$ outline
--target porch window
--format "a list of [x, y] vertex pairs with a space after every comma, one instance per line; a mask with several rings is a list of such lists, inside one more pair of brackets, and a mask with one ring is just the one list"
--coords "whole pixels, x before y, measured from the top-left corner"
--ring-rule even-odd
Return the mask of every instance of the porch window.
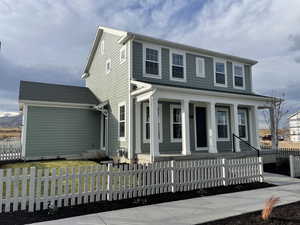
[[126, 137], [126, 107], [125, 103], [120, 103], [119, 106], [119, 114], [118, 112], [119, 120], [119, 129], [118, 127], [119, 133], [119, 140], [124, 141]]
[[182, 138], [182, 127], [181, 110], [181, 106], [179, 105], [171, 105], [170, 111], [171, 115], [170, 114], [171, 122], [171, 142], [181, 142]]
[[234, 81], [234, 87], [237, 88], [244, 88], [244, 70], [243, 65], [239, 64], [235, 64], [233, 65]]
[[146, 47], [145, 50], [145, 75], [154, 78], [160, 78], [159, 62], [160, 54], [159, 56], [159, 51], [158, 49], [150, 48]]
[[216, 113], [217, 127], [217, 134], [218, 140], [229, 140], [229, 115], [228, 110], [224, 108], [225, 109], [217, 109]]
[[180, 81], [185, 81], [185, 72], [184, 54], [178, 53], [171, 53], [171, 80]]
[[227, 86], [226, 68], [225, 61], [224, 61], [219, 60], [215, 61], [215, 85], [218, 86]]
[[[150, 141], [150, 108], [148, 103], [144, 103], [143, 106], [143, 139], [144, 143], [149, 143]], [[161, 142], [163, 141], [162, 124], [162, 104], [159, 104], [158, 107], [158, 130], [159, 142]]]
[[239, 132], [239, 137], [244, 139], [246, 140], [248, 139], [247, 135], [248, 136], [247, 118], [247, 114], [246, 110], [242, 109], [241, 108], [238, 112], [238, 116]]

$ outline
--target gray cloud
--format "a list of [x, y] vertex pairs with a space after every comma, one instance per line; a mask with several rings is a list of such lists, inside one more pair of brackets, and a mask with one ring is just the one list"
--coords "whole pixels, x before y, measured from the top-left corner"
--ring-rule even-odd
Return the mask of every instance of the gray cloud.
[[292, 41], [291, 45], [290, 50], [295, 51], [299, 51], [300, 49], [300, 34], [296, 34], [298, 35], [291, 35], [290, 37], [291, 43]]
[[294, 59], [296, 63], [300, 63], [300, 56], [296, 56]]

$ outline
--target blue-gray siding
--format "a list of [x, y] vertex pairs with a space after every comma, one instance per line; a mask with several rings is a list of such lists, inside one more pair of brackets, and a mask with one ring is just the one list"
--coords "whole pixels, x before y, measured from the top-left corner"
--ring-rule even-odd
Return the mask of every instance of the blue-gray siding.
[[68, 108], [52, 107], [48, 107], [28, 106], [26, 146], [26, 159], [34, 158], [51, 157], [51, 158], [62, 157], [69, 155], [77, 155], [84, 151], [94, 149], [99, 149], [100, 131], [100, 113], [89, 109]]
[[[128, 106], [129, 87], [128, 66], [129, 59], [127, 58], [126, 62], [120, 64], [120, 49], [124, 46], [118, 43], [120, 36], [113, 35], [105, 32], [104, 31], [101, 41], [104, 40], [104, 55], [101, 54], [100, 49], [100, 44], [97, 50], [89, 71], [90, 76], [86, 80], [86, 85], [101, 102], [109, 100], [109, 111], [110, 109], [109, 121], [108, 148], [110, 156], [115, 155], [117, 150], [121, 147], [127, 149], [127, 139], [124, 141], [119, 141], [118, 134], [118, 103], [125, 102], [126, 106]], [[105, 70], [106, 62], [109, 57], [111, 60], [111, 72], [107, 75]], [[126, 121], [128, 121], [128, 116], [129, 108], [130, 107], [126, 107]], [[128, 135], [128, 123], [126, 123], [126, 132]], [[128, 57], [128, 48], [127, 50], [127, 55]]]
[[[171, 84], [186, 87], [197, 88], [201, 88], [215, 90], [228, 91], [240, 93], [251, 93], [252, 89], [251, 84], [251, 67], [248, 65], [244, 65], [245, 73], [245, 90], [233, 88], [233, 72], [232, 68], [233, 64], [231, 61], [227, 61], [227, 79], [228, 87], [218, 87], [214, 86], [214, 72], [213, 57], [199, 55], [190, 53], [186, 53], [186, 72], [187, 82], [170, 81], [170, 50], [166, 47], [161, 48], [161, 71], [162, 79], [156, 79], [143, 77], [143, 47], [142, 43], [137, 42], [133, 42], [133, 78], [137, 80], [152, 82], [158, 82], [162, 84]], [[197, 56], [205, 59], [205, 70], [206, 74], [205, 78], [196, 77], [196, 66], [195, 62]]]

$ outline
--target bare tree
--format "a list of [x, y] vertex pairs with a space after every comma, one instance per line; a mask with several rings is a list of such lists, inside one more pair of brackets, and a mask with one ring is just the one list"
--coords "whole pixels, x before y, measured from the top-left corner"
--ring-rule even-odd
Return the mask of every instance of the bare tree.
[[[274, 112], [274, 119], [273, 123], [275, 132], [275, 142], [276, 148], [278, 148], [278, 142], [279, 128], [282, 120], [289, 112], [289, 110], [285, 108], [287, 108], [287, 104], [285, 101], [285, 93], [281, 93], [279, 94], [274, 91], [272, 92], [271, 107], [273, 108]], [[265, 121], [270, 130], [272, 129], [272, 124], [270, 116], [269, 110], [264, 110], [263, 113]]]

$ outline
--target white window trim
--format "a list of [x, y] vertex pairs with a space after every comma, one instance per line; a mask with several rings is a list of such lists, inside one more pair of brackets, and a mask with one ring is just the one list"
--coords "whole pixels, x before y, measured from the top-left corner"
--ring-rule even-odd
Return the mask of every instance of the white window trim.
[[[214, 86], [221, 87], [228, 87], [227, 74], [227, 65], [226, 60], [214, 58], [213, 62], [214, 60]], [[216, 65], [217, 61], [219, 63], [224, 63], [224, 70], [225, 80], [225, 84], [222, 84], [216, 83]]]
[[[143, 106], [143, 143], [145, 144], [150, 143], [150, 139], [147, 139], [146, 136], [146, 108], [149, 107], [149, 103], [144, 103]], [[160, 121], [159, 127], [160, 131], [160, 135], [161, 134], [159, 138], [159, 142], [162, 143], [163, 141], [163, 131], [162, 127], [163, 129], [162, 123], [163, 125], [162, 116], [162, 104], [158, 104], [160, 115], [159, 113]], [[150, 125], [150, 120], [149, 123]]]
[[[106, 74], [109, 74], [111, 72], [112, 68], [111, 59], [110, 58], [106, 60], [105, 66]], [[107, 64], [110, 63], [110, 68], [111, 69], [107, 70]]]
[[[186, 82], [186, 56], [185, 52], [178, 50], [170, 49], [170, 53], [169, 57], [170, 61], [170, 79], [171, 81], [182, 82]], [[175, 54], [182, 55], [183, 57], [183, 78], [174, 78], [173, 76], [173, 72], [172, 68], [173, 64], [173, 56], [171, 55]], [[174, 66], [179, 66], [177, 65], [176, 65]]]
[[[148, 44], [144, 43], [143, 44], [143, 77], [158, 79], [161, 79], [161, 48], [158, 46]], [[157, 63], [158, 63], [158, 75], [151, 74], [147, 74], [146, 71], [146, 48], [147, 48], [159, 51], [158, 52], [158, 62], [154, 62]]]
[[[126, 45], [125, 45], [121, 47], [120, 52], [120, 64], [124, 64], [122, 63], [126, 62], [127, 58], [127, 52]], [[123, 60], [121, 57], [122, 55], [122, 51], [125, 51], [125, 57]]]
[[[232, 63], [232, 67], [233, 79], [233, 86], [236, 90], [237, 89], [245, 90], [245, 74], [244, 65], [239, 63]], [[242, 87], [238, 86], [235, 85], [235, 78], [236, 76], [234, 68], [236, 64], [236, 66], [240, 66], [242, 67], [242, 71], [243, 85]], [[239, 77], [238, 75], [237, 77]]]
[[[100, 133], [101, 137], [100, 141], [101, 139], [101, 150], [106, 150], [106, 148], [107, 142], [106, 144], [107, 138], [105, 137], [107, 136], [103, 137], [103, 132], [106, 124], [104, 123], [106, 123], [106, 119], [103, 113], [101, 115], [101, 131]], [[106, 136], [107, 134], [107, 128], [106, 130]], [[105, 146], [103, 146], [104, 142], [105, 142]]]
[[[126, 102], [122, 102], [118, 104], [118, 133], [119, 141], [126, 141], [126, 137], [127, 133], [126, 131], [127, 129], [127, 114], [126, 109], [127, 111], [126, 107], [127, 109], [126, 104]], [[124, 137], [120, 137], [120, 122], [125, 122], [125, 126]], [[125, 116], [124, 121], [120, 121], [120, 107], [121, 107], [124, 106]]]
[[[230, 141], [230, 127], [229, 127], [230, 125], [229, 110], [228, 108], [222, 107], [216, 107], [216, 131], [217, 141]], [[218, 135], [218, 123], [217, 112], [218, 112], [221, 111], [226, 112], [227, 118], [227, 131], [228, 137], [226, 138], [219, 138]]]
[[[241, 112], [245, 114], [245, 131], [246, 137], [241, 139], [244, 139], [242, 140], [248, 141], [248, 123], [247, 110], [245, 109], [238, 109], [238, 113]], [[238, 120], [238, 124], [239, 126], [241, 125]], [[239, 135], [240, 137], [240, 134]]]
[[[206, 71], [205, 66], [205, 59], [201, 57], [197, 57], [195, 58], [196, 68], [196, 77], [203, 78], [205, 78], [206, 77], [205, 72]], [[199, 66], [199, 62], [200, 60], [203, 65], [202, 70], [201, 72]]]
[[[179, 105], [171, 104], [170, 107], [170, 134], [171, 138], [170, 136], [171, 143], [175, 143], [182, 142], [182, 138], [174, 138], [173, 135], [173, 124], [174, 126], [173, 117], [173, 109], [180, 109], [181, 111], [181, 105]], [[182, 117], [181, 119], [181, 126], [182, 124]]]
[[100, 49], [101, 55], [104, 55], [105, 51], [105, 43], [103, 39], [100, 44]]

